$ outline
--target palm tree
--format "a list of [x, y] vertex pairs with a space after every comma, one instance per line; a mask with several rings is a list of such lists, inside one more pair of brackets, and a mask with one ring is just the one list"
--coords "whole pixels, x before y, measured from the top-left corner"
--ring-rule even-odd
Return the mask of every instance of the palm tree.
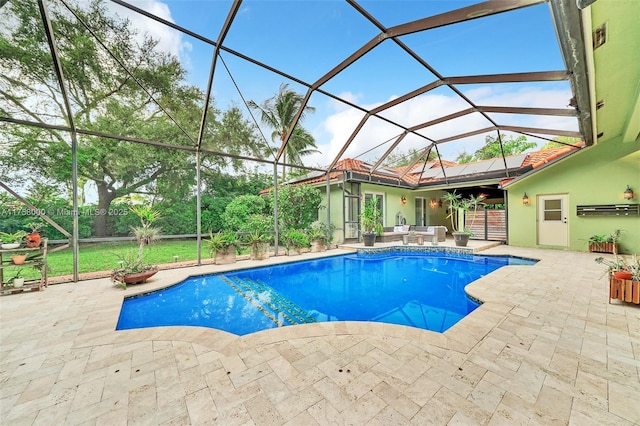
[[[284, 83], [280, 85], [278, 93], [265, 101], [260, 105], [253, 101], [248, 101], [247, 105], [261, 114], [261, 121], [274, 129], [271, 136], [273, 142], [278, 142], [283, 143], [296, 115], [302, 104], [303, 100], [303, 96], [293, 91], [288, 89], [288, 84]], [[304, 108], [297, 125], [292, 133], [285, 150], [283, 154], [283, 162], [287, 163], [287, 155], [289, 158], [289, 163], [293, 164], [302, 165], [302, 157], [315, 152], [319, 152], [314, 139], [312, 135], [300, 125], [304, 118], [307, 112], [311, 113], [315, 112], [315, 108], [307, 105]], [[284, 183], [286, 177], [286, 168], [284, 165], [282, 178]]]

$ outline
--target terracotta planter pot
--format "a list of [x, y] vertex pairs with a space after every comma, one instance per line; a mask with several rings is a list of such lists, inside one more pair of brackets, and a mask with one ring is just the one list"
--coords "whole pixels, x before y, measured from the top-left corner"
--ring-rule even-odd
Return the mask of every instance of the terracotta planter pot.
[[630, 280], [632, 277], [632, 273], [628, 271], [614, 271], [613, 274], [616, 279]]
[[11, 258], [13, 263], [17, 265], [21, 265], [24, 264], [26, 259], [27, 255], [12, 255]]
[[129, 284], [133, 284], [144, 283], [149, 278], [157, 273], [159, 269], [154, 269], [138, 273], [134, 273], [126, 274], [121, 277], [119, 277], [115, 280]]
[[40, 246], [41, 242], [41, 237], [39, 233], [38, 232], [34, 232], [27, 235], [25, 238], [26, 243], [27, 247], [31, 248], [35, 248]]

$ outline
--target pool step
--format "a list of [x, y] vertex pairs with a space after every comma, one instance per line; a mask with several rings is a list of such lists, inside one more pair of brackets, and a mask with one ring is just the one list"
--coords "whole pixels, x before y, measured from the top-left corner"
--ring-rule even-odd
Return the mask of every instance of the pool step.
[[276, 304], [280, 309], [280, 311], [285, 311], [295, 318], [295, 323], [301, 324], [306, 323], [316, 322], [315, 318], [309, 315], [306, 310], [297, 305], [281, 294], [279, 293], [263, 282], [259, 280], [252, 280], [245, 277], [244, 281], [254, 286], [254, 288], [261, 292], [268, 292], [272, 299], [275, 299]]
[[279, 326], [315, 322], [315, 319], [308, 315], [307, 312], [259, 280], [243, 279], [236, 277], [228, 277], [221, 274], [220, 278], [267, 316], [272, 321]]

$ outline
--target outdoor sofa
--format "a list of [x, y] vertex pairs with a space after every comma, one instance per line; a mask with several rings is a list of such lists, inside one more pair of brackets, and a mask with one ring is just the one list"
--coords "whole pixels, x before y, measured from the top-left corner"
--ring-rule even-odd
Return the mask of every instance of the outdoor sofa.
[[422, 235], [426, 241], [430, 241], [434, 235], [438, 235], [438, 241], [442, 242], [446, 240], [447, 227], [443, 226], [426, 226], [404, 225], [389, 227], [384, 227], [382, 235], [376, 236], [376, 241], [381, 242], [385, 242], [402, 241], [404, 235]]

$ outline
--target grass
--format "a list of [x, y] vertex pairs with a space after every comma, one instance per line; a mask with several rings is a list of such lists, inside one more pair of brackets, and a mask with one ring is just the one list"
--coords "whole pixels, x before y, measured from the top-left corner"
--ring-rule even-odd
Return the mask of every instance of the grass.
[[[126, 242], [90, 243], [80, 244], [79, 251], [79, 273], [102, 271], [110, 271], [118, 266], [119, 255], [137, 254], [138, 246], [134, 241]], [[145, 246], [143, 255], [144, 263], [153, 264], [171, 263], [175, 261], [174, 256], [178, 256], [176, 261], [195, 261], [197, 257], [197, 240], [161, 240], [149, 246]], [[69, 248], [56, 252], [47, 254], [47, 262], [49, 266], [48, 276], [70, 275], [73, 273], [73, 250]], [[22, 276], [27, 279], [39, 278], [40, 272], [26, 265], [23, 269]], [[15, 275], [17, 268], [9, 267], [4, 270], [4, 281]], [[202, 259], [211, 257], [203, 240], [201, 252]]]

